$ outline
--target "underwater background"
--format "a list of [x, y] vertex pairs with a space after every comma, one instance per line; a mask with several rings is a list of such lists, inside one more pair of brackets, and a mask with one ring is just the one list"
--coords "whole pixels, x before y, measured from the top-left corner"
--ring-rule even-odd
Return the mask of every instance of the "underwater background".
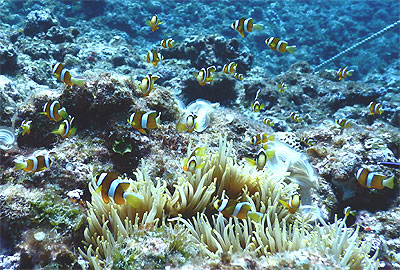
[[49, 1], [0, 1], [0, 269], [400, 269], [400, 205], [399, 188], [400, 144], [400, 3], [396, 1], [119, 1]]

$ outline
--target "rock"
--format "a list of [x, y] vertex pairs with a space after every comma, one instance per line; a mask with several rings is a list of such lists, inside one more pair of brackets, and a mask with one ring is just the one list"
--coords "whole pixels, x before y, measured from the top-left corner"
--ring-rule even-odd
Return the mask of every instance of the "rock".
[[45, 9], [43, 10], [39, 10], [31, 11], [28, 15], [25, 22], [24, 30], [24, 34], [28, 36], [34, 36], [40, 33], [45, 33], [52, 27], [58, 25], [58, 22], [49, 9]]
[[18, 70], [17, 59], [17, 53], [13, 46], [5, 41], [1, 41], [3, 42], [0, 42], [0, 69], [2, 73], [12, 73]]
[[73, 40], [74, 35], [70, 32], [69, 32], [65, 29], [61, 27], [53, 26], [47, 31], [46, 35], [46, 39], [48, 39], [57, 44], [59, 43], [68, 42], [72, 42]]

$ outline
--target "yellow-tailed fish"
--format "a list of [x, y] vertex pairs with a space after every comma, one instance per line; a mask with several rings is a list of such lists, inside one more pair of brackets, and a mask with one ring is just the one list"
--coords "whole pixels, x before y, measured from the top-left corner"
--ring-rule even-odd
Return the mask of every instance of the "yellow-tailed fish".
[[259, 150], [256, 155], [256, 159], [255, 160], [248, 158], [246, 158], [246, 161], [252, 166], [256, 166], [256, 169], [259, 170], [263, 170], [268, 160], [274, 156], [275, 155], [275, 151], [273, 150], [269, 150], [266, 144], [259, 149]]
[[383, 175], [372, 172], [365, 168], [360, 168], [355, 174], [355, 176], [360, 185], [366, 188], [381, 189], [385, 187], [392, 189], [394, 188], [394, 175], [390, 177], [387, 177]]
[[336, 121], [336, 125], [337, 123], [342, 129], [349, 128], [351, 124], [351, 121], [350, 121], [346, 119], [337, 119]]
[[258, 91], [256, 93], [255, 100], [251, 103], [251, 107], [253, 111], [254, 112], [258, 112], [265, 107], [265, 104], [261, 103], [258, 99], [259, 94], [261, 90], [262, 89], [258, 89]]
[[159, 29], [159, 25], [165, 22], [163, 21], [160, 22], [158, 19], [158, 17], [159, 16], [155, 15], [153, 16], [152, 16], [151, 20], [147, 20], [145, 23], [152, 28], [152, 32], [153, 32], [158, 29]]
[[22, 133], [21, 135], [24, 136], [26, 134], [30, 134], [31, 130], [31, 126], [32, 122], [31, 120], [26, 119], [22, 121], [21, 125]]
[[274, 125], [273, 121], [267, 118], [264, 118], [263, 120], [264, 124], [266, 124], [268, 126], [273, 126]]
[[290, 117], [291, 119], [298, 123], [301, 123], [302, 121], [302, 119], [299, 114], [292, 112], [291, 111]]
[[343, 67], [341, 68], [337, 71], [337, 75], [339, 78], [339, 82], [342, 78], [346, 78], [348, 76], [352, 76], [354, 71], [355, 70], [348, 70], [348, 68], [347, 67]]
[[302, 137], [300, 142], [308, 146], [314, 146], [316, 143], [312, 138]]
[[132, 114], [128, 120], [128, 122], [133, 128], [138, 130], [141, 134], [146, 134], [146, 131], [143, 129], [154, 129], [158, 128], [158, 125], [160, 125], [160, 119], [161, 113], [154, 111], [144, 112], [146, 111], [140, 111]]
[[167, 38], [169, 39], [163, 39], [160, 43], [160, 45], [164, 48], [171, 48], [175, 45], [175, 41], [171, 38]]
[[245, 37], [245, 32], [252, 32], [254, 28], [255, 29], [259, 31], [261, 31], [263, 27], [263, 25], [261, 24], [254, 24], [254, 20], [251, 18], [244, 18], [244, 17], [240, 19], [235, 21], [231, 24], [231, 28], [237, 31], [243, 37]]
[[264, 144], [265, 143], [269, 141], [273, 141], [275, 139], [274, 135], [269, 135], [266, 133], [261, 133], [263, 134], [257, 133], [256, 135], [250, 138], [250, 143], [254, 145], [258, 145], [262, 143]]
[[69, 70], [65, 69], [63, 65], [61, 63], [57, 63], [52, 65], [52, 71], [53, 75], [57, 78], [57, 80], [68, 85], [69, 86], [77, 85], [77, 86], [81, 87], [83, 86], [85, 81], [83, 78], [79, 77], [72, 77]]
[[351, 210], [351, 207], [350, 206], [346, 206], [348, 207], [344, 208], [344, 211], [343, 211], [346, 217], [350, 215], [351, 215], [355, 216], [356, 212], [355, 210]]
[[249, 218], [254, 221], [257, 222], [261, 221], [262, 215], [263, 217], [262, 213], [255, 211], [253, 211], [251, 206], [249, 202], [240, 202], [236, 200], [226, 199], [222, 199], [224, 200], [219, 200], [215, 201], [214, 206], [217, 211], [221, 212], [224, 216], [229, 217], [236, 217], [239, 219], [245, 219]]
[[237, 80], [241, 80], [239, 81], [243, 80], [243, 74], [235, 73], [234, 72], [233, 77], [236, 78]]
[[224, 65], [223, 68], [223, 72], [226, 74], [231, 74], [236, 72], [237, 64], [238, 63], [232, 62], [229, 63]]
[[202, 156], [206, 156], [205, 155], [206, 146], [202, 147], [199, 147], [195, 148], [189, 156], [190, 157], [185, 158], [183, 162], [184, 165], [183, 168], [184, 171], [188, 171], [194, 173], [196, 169], [203, 168], [205, 164], [203, 161], [203, 163], [199, 163], [198, 157]]
[[277, 85], [277, 90], [278, 90], [282, 93], [286, 91], [287, 89], [287, 85], [283, 82]]
[[182, 132], [183, 131], [187, 131], [190, 133], [199, 128], [199, 126], [196, 122], [197, 115], [193, 113], [191, 113], [186, 117], [185, 122], [181, 122], [176, 125], [177, 130]]
[[193, 75], [194, 76], [195, 76], [200, 85], [203, 86], [213, 81], [213, 75], [212, 77], [213, 71], [214, 73], [216, 69], [215, 66], [209, 66], [211, 67], [203, 68], [198, 72], [194, 72]]
[[151, 63], [154, 65], [152, 66], [157, 66], [158, 62], [159, 62], [165, 58], [159, 53], [155, 50], [154, 49], [152, 50], [147, 52], [146, 56], [144, 58], [147, 63]]
[[288, 202], [281, 200], [279, 200], [280, 203], [286, 207], [291, 214], [294, 214], [298, 209], [300, 205], [300, 197], [297, 193], [290, 198]]
[[43, 107], [43, 112], [40, 113], [43, 114], [47, 116], [50, 120], [57, 122], [63, 119], [67, 119], [68, 117], [68, 115], [65, 108], [60, 108], [61, 106], [59, 102], [60, 101], [48, 101]]
[[33, 173], [41, 171], [47, 169], [51, 167], [52, 161], [48, 156], [40, 155], [35, 157], [27, 159], [26, 161], [20, 162], [16, 162], [15, 165], [15, 170], [22, 170], [22, 169], [27, 172], [33, 172]]
[[68, 138], [66, 137], [73, 136], [76, 132], [77, 127], [72, 127], [72, 123], [74, 119], [74, 117], [68, 116], [68, 119], [66, 119], [62, 122], [57, 130], [52, 131], [52, 133], [60, 135], [63, 139]]
[[370, 115], [377, 114], [381, 115], [383, 112], [384, 111], [380, 108], [382, 107], [380, 103], [378, 103], [376, 101], [370, 102], [369, 106], [370, 114]]
[[130, 182], [119, 178], [117, 173], [111, 172], [105, 172], [98, 174], [95, 178], [96, 191], [101, 193], [104, 203], [109, 203], [111, 197], [115, 203], [121, 205], [126, 203], [124, 202], [128, 202], [131, 206], [135, 208], [139, 207], [144, 199], [143, 195], [133, 192], [126, 192], [130, 185]]
[[140, 85], [140, 89], [143, 96], [145, 97], [149, 95], [150, 93], [154, 88], [154, 83], [157, 79], [161, 78], [160, 77], [156, 75], [148, 74], [142, 81]]
[[266, 45], [270, 48], [275, 51], [278, 51], [282, 53], [288, 52], [292, 54], [294, 53], [296, 46], [294, 45], [289, 47], [287, 42], [275, 37], [270, 37], [265, 40]]

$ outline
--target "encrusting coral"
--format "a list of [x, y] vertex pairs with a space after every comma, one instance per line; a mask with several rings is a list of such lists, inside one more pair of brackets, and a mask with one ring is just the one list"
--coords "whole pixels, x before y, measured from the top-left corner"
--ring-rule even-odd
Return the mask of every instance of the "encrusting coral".
[[[135, 209], [128, 204], [118, 205], [112, 202], [104, 203], [100, 194], [89, 184], [92, 200], [88, 205], [88, 225], [84, 232], [85, 240], [85, 251], [79, 251], [93, 269], [109, 268], [115, 263], [114, 259], [117, 247], [132, 245], [136, 237], [144, 232], [164, 231], [176, 236], [171, 241], [169, 251], [188, 249], [188, 243], [210, 258], [217, 258], [225, 254], [243, 252], [258, 256], [261, 260], [273, 253], [298, 250], [307, 248], [333, 258], [339, 265], [356, 269], [377, 269], [376, 253], [371, 259], [368, 255], [371, 245], [360, 240], [357, 229], [346, 228], [345, 219], [335, 221], [332, 225], [326, 224], [320, 217], [318, 225], [311, 217], [315, 216], [316, 212], [304, 213], [298, 210], [292, 215], [279, 200], [286, 201], [299, 190], [299, 181], [291, 181], [291, 172], [295, 176], [304, 176], [302, 180], [313, 175], [308, 166], [296, 166], [295, 172], [269, 169], [258, 171], [246, 164], [238, 165], [236, 159], [232, 157], [232, 142], [228, 143], [226, 139], [220, 138], [218, 152], [198, 158], [198, 163], [205, 163], [192, 173], [188, 171], [179, 176], [172, 192], [167, 189], [167, 183], [157, 178], [154, 182], [148, 177], [143, 161], [143, 171], [137, 170], [136, 175], [137, 181], [132, 181], [129, 190], [142, 194], [144, 198], [140, 206]], [[250, 203], [252, 209], [262, 213], [261, 222], [256, 222], [250, 219], [227, 218], [212, 207], [217, 198], [226, 198]], [[286, 155], [286, 158], [297, 157], [287, 162], [295, 165], [298, 155]], [[191, 145], [187, 152], [191, 154]]]

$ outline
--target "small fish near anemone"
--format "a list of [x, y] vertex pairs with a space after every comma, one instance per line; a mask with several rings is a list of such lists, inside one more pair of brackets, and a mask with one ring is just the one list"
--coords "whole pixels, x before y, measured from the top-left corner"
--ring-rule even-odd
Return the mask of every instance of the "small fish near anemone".
[[346, 217], [350, 215], [355, 216], [356, 214], [356, 210], [351, 210], [351, 207], [350, 206], [346, 206], [348, 207], [344, 208], [343, 212]]
[[284, 93], [287, 89], [287, 85], [283, 82], [281, 82], [281, 83], [277, 85], [277, 91], [278, 89], [280, 93]]
[[217, 211], [221, 212], [224, 216], [229, 217], [236, 217], [239, 219], [245, 219], [249, 218], [252, 220], [256, 222], [260, 222], [263, 215], [259, 212], [255, 211], [253, 211], [251, 206], [249, 202], [240, 202], [236, 200], [230, 199], [222, 199], [224, 200], [219, 200], [215, 201], [214, 206]]
[[70, 71], [64, 68], [64, 67], [61, 63], [57, 63], [52, 65], [52, 71], [53, 75], [57, 78], [58, 81], [64, 83], [69, 86], [78, 85], [76, 86], [81, 87], [84, 85], [85, 79], [82, 78], [78, 76], [74, 77], [72, 77]]
[[203, 86], [212, 82], [213, 81], [213, 77], [212, 75], [214, 71], [215, 73], [216, 67], [214, 66], [210, 66], [206, 68], [202, 68], [199, 72], [194, 72], [193, 75], [197, 80], [201, 86]]
[[67, 119], [69, 117], [65, 108], [60, 108], [61, 106], [59, 101], [48, 101], [43, 107], [43, 112], [40, 113], [43, 114], [47, 116], [50, 120], [57, 122], [63, 119]]
[[74, 119], [74, 117], [71, 117], [69, 114], [68, 119], [66, 119], [62, 122], [57, 130], [52, 131], [52, 133], [60, 135], [63, 139], [67, 138], [74, 135], [76, 132], [77, 127], [72, 127], [72, 123]]
[[264, 118], [263, 121], [263, 123], [267, 125], [268, 126], [273, 126], [274, 125], [273, 121], [267, 118]]
[[251, 109], [252, 107], [253, 112], [258, 112], [265, 107], [265, 104], [261, 103], [258, 99], [259, 94], [261, 90], [262, 89], [258, 89], [258, 92], [257, 90], [255, 98], [254, 100], [251, 104]]
[[123, 205], [126, 201], [130, 205], [135, 208], [139, 207], [141, 203], [144, 199], [143, 195], [133, 192], [126, 192], [130, 186], [130, 182], [126, 180], [120, 179], [118, 173], [110, 172], [102, 172], [96, 176], [94, 180], [95, 182], [95, 186], [97, 187], [96, 192], [100, 192], [104, 202], [107, 203], [110, 201], [110, 197], [116, 204]]
[[193, 173], [197, 170], [195, 169], [203, 168], [205, 164], [203, 161], [203, 163], [199, 163], [198, 157], [202, 157], [206, 155], [205, 153], [206, 147], [207, 146], [202, 146], [204, 147], [199, 147], [195, 148], [189, 156], [190, 157], [185, 158], [183, 162], [184, 165], [183, 168], [184, 171], [188, 171], [192, 173]]
[[161, 78], [160, 77], [156, 75], [149, 74], [144, 78], [143, 78], [141, 82], [140, 87], [141, 92], [144, 97], [148, 96], [150, 93], [154, 88], [154, 83], [157, 79]]
[[171, 48], [175, 45], [175, 41], [171, 38], [167, 38], [169, 39], [165, 39], [161, 40], [160, 45], [164, 48]]
[[152, 63], [154, 65], [152, 66], [157, 66], [157, 65], [160, 61], [164, 59], [164, 57], [159, 53], [155, 50], [154, 49], [152, 50], [147, 52], [146, 56], [144, 56], [145, 61], [148, 63]]
[[314, 146], [316, 143], [316, 141], [311, 138], [306, 137], [302, 137], [300, 141], [301, 144], [308, 146]]
[[270, 37], [265, 40], [266, 45], [270, 48], [275, 51], [278, 51], [282, 53], [288, 52], [291, 54], [293, 54], [296, 48], [296, 45], [290, 46], [289, 47], [287, 42], [275, 37]]
[[243, 81], [243, 74], [237, 73], [235, 72], [233, 75], [234, 78], [241, 81], [242, 79]]
[[229, 62], [229, 63], [224, 65], [223, 68], [223, 72], [226, 74], [231, 74], [236, 72], [237, 64], [238, 63], [233, 62]]
[[27, 134], [29, 135], [31, 131], [32, 121], [28, 119], [26, 119], [21, 122], [21, 126], [20, 126], [22, 130], [21, 136], [22, 135], [23, 137], [26, 133]]
[[152, 16], [151, 20], [147, 20], [145, 23], [152, 28], [152, 32], [153, 32], [158, 29], [159, 29], [159, 25], [165, 22], [163, 21], [160, 22], [158, 19], [158, 17], [159, 16], [155, 15], [153, 16]]
[[245, 158], [248, 164], [252, 166], [255, 166], [257, 170], [263, 170], [268, 160], [275, 156], [275, 151], [268, 148], [267, 144], [265, 144], [259, 149], [256, 155], [256, 159], [255, 160], [245, 157], [247, 158]]
[[199, 132], [203, 132], [207, 128], [210, 123], [211, 117], [209, 116], [213, 113], [214, 109], [210, 102], [202, 99], [198, 99], [187, 105], [184, 111], [186, 112], [183, 118], [176, 126], [177, 130], [181, 132], [184, 131], [188, 131], [190, 134], [194, 131]]
[[348, 77], [346, 76], [352, 76], [354, 71], [355, 70], [348, 70], [348, 68], [347, 67], [343, 67], [341, 68], [337, 71], [337, 75], [340, 82], [341, 79]]
[[297, 211], [300, 206], [300, 201], [301, 203], [300, 196], [301, 195], [295, 194], [290, 198], [288, 202], [281, 200], [279, 200], [280, 203], [286, 207], [291, 214], [293, 214]]
[[370, 115], [379, 114], [380, 116], [383, 112], [382, 108], [381, 110], [382, 105], [381, 104], [376, 102], [377, 101], [372, 101], [371, 103], [370, 101], [369, 107], [368, 105], [370, 111]]
[[41, 171], [50, 168], [52, 164], [52, 160], [46, 155], [38, 155], [38, 156], [30, 158], [24, 161], [16, 161], [15, 164], [15, 170], [23, 170], [26, 172], [31, 172], [33, 173]]
[[199, 129], [199, 124], [197, 123], [196, 122], [197, 115], [193, 113], [190, 113], [190, 114], [186, 116], [185, 122], [179, 122], [176, 126], [177, 130], [181, 132], [186, 131], [190, 133], [191, 133], [195, 130]]
[[253, 145], [257, 145], [267, 143], [269, 141], [273, 141], [275, 139], [274, 135], [269, 135], [266, 133], [261, 133], [263, 134], [257, 133], [256, 135], [250, 138], [250, 143]]
[[302, 121], [302, 119], [298, 113], [292, 112], [290, 114], [290, 118], [296, 122], [299, 123], [303, 122]]
[[351, 124], [351, 121], [350, 121], [346, 119], [338, 119], [335, 121], [337, 125], [339, 125], [341, 129], [349, 128]]
[[382, 189], [386, 187], [392, 189], [394, 188], [394, 175], [390, 177], [388, 177], [372, 172], [365, 168], [360, 168], [355, 174], [355, 176], [360, 185], [365, 188]]
[[263, 29], [263, 25], [261, 24], [254, 24], [254, 20], [251, 18], [247, 18], [247, 19], [243, 17], [243, 18], [240, 19], [235, 21], [231, 24], [231, 28], [235, 30], [243, 37], [245, 37], [245, 33], [247, 32], [248, 33], [253, 31], [253, 29], [260, 31]]
[[147, 112], [143, 111], [139, 111], [139, 112], [132, 113], [128, 120], [128, 122], [133, 128], [138, 130], [141, 134], [146, 134], [146, 131], [143, 129], [156, 129], [161, 124], [160, 119], [161, 114], [160, 112], [152, 111]]

